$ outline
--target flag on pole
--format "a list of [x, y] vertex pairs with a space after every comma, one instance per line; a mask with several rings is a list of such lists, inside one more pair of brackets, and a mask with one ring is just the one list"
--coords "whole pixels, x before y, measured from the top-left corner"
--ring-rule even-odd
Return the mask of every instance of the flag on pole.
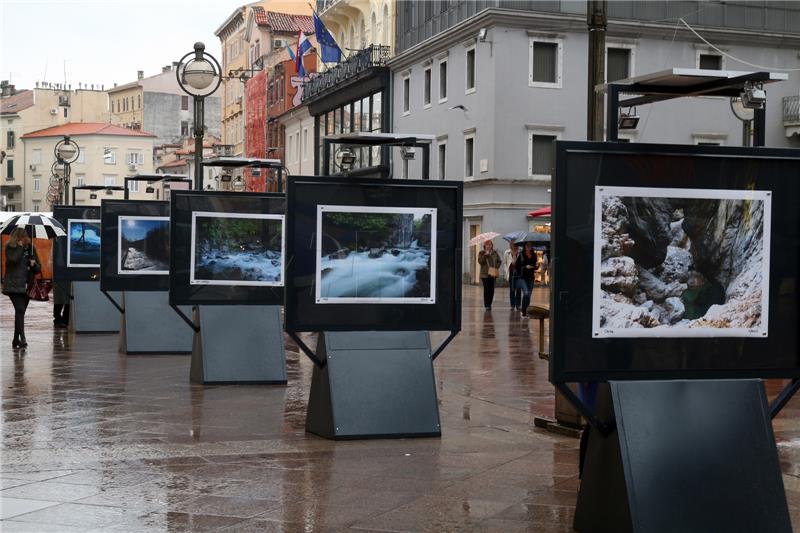
[[316, 12], [314, 12], [313, 16], [316, 38], [321, 50], [321, 59], [323, 63], [334, 62], [340, 62], [342, 54], [341, 50], [333, 37], [328, 31]]
[[291, 61], [295, 62], [296, 60], [296, 56], [291, 47], [289, 46], [286, 47], [287, 51], [290, 57]]
[[298, 36], [297, 53], [296, 51], [295, 58], [296, 68], [297, 72], [300, 77], [305, 77], [305, 72], [303, 62], [303, 56], [312, 46], [311, 42], [305, 34], [300, 29]]

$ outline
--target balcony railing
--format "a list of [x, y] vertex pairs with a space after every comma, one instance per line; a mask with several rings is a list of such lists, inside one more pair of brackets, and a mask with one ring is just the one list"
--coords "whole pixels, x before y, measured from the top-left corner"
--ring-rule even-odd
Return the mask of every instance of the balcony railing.
[[329, 69], [317, 75], [304, 84], [303, 101], [309, 101], [327, 92], [356, 77], [363, 72], [374, 67], [385, 67], [390, 55], [390, 47], [383, 45], [370, 45], [370, 46], [353, 54], [344, 61]]
[[784, 125], [795, 124], [800, 124], [800, 95], [796, 96], [791, 96], [783, 97], [783, 119]]
[[318, 13], [322, 13], [329, 8], [341, 0], [317, 0], [316, 4], [317, 8], [316, 9]]

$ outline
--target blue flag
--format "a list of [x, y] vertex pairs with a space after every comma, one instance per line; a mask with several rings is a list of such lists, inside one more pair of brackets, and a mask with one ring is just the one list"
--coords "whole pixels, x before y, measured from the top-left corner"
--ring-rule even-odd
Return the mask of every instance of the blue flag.
[[342, 54], [340, 49], [333, 37], [328, 31], [323, 23], [315, 12], [313, 16], [316, 38], [321, 50], [321, 59], [323, 63], [334, 62], [340, 62]]

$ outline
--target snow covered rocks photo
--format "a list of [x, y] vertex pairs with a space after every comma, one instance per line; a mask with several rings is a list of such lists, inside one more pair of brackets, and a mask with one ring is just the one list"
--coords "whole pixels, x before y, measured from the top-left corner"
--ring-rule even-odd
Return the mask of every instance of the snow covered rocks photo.
[[767, 337], [769, 271], [771, 195], [769, 191], [611, 187], [596, 187], [593, 316], [593, 337]]
[[435, 303], [436, 257], [436, 209], [426, 208], [344, 206], [325, 206], [319, 205], [317, 219], [317, 234], [321, 236], [317, 243], [316, 303]]
[[284, 215], [228, 213], [202, 212], [192, 212], [192, 222], [190, 280], [190, 285], [238, 285], [283, 286], [284, 228]]
[[118, 274], [169, 275], [169, 217], [142, 216], [119, 216], [118, 259]]

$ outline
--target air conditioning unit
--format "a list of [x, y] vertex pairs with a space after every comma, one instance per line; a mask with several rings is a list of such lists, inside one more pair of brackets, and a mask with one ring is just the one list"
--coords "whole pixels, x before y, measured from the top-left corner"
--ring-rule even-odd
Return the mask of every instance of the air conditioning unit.
[[129, 163], [128, 167], [130, 171], [135, 171], [137, 167], [136, 164], [132, 163]]
[[50, 110], [50, 114], [53, 115], [57, 115], [58, 113], [58, 109], [56, 108], [51, 108]]
[[286, 40], [282, 39], [274, 39], [273, 42], [273, 48], [283, 48], [287, 47], [288, 44]]

